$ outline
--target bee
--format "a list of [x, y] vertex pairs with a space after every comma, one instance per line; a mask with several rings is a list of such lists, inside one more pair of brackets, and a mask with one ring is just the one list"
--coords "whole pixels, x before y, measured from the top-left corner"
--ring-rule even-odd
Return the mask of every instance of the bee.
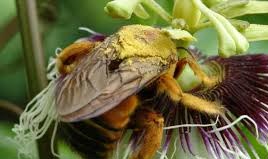
[[60, 76], [57, 82], [56, 100], [57, 110], [63, 123], [62, 126], [64, 137], [76, 151], [80, 152], [85, 158], [109, 158], [117, 143], [125, 132], [129, 129], [133, 130], [134, 135], [142, 134], [140, 142], [132, 152], [130, 158], [133, 159], [148, 159], [152, 158], [160, 147], [163, 134], [163, 128], [166, 120], [162, 113], [154, 108], [156, 107], [165, 107], [157, 102], [152, 102], [152, 98], [159, 100], [164, 96], [172, 103], [178, 103], [190, 109], [209, 114], [214, 115], [223, 113], [222, 106], [217, 102], [208, 101], [183, 91], [176, 80], [181, 73], [185, 65], [188, 64], [199, 79], [204, 87], [212, 87], [216, 85], [219, 79], [205, 74], [201, 69], [197, 62], [192, 57], [179, 59], [177, 55], [177, 48], [175, 43], [166, 33], [159, 29], [148, 26], [138, 25], [131, 25], [123, 27], [116, 33], [108, 37], [103, 41], [99, 42], [87, 41], [82, 41], [72, 44], [63, 50], [57, 57], [57, 66]]

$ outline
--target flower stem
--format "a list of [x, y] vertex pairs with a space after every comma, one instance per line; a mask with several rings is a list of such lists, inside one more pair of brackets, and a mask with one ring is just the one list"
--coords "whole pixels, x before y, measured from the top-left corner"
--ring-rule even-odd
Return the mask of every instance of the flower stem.
[[17, 25], [18, 21], [17, 17], [12, 17], [10, 20], [4, 27], [0, 33], [0, 51], [4, 48], [11, 38], [17, 33], [18, 29]]
[[[16, 0], [18, 18], [19, 18], [20, 31], [24, 50], [24, 57], [27, 76], [29, 97], [32, 98], [39, 92], [47, 85], [47, 81], [46, 76], [44, 58], [42, 47], [41, 40], [38, 23], [38, 19], [36, 5], [36, 0]], [[51, 132], [48, 132], [42, 139], [38, 141], [39, 158], [42, 159], [47, 159], [47, 158], [51, 159], [56, 158], [52, 154], [50, 150], [50, 140]]]
[[18, 117], [23, 111], [19, 106], [12, 103], [8, 101], [4, 100], [1, 100], [0, 98], [0, 110], [2, 110], [9, 113], [9, 114], [16, 115]]
[[157, 3], [153, 0], [143, 0], [142, 2], [148, 7], [158, 14], [161, 18], [163, 18], [166, 22], [171, 23], [172, 19], [172, 16], [167, 12]]

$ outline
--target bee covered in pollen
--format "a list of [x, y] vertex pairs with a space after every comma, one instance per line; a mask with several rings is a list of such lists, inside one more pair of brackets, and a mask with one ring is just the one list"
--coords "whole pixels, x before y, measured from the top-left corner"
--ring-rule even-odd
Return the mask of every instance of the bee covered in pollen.
[[[116, 33], [108, 37], [103, 41], [81, 41], [73, 44], [64, 49], [57, 57], [56, 64], [59, 74], [57, 78], [52, 81], [42, 96], [37, 97], [33, 105], [47, 105], [42, 108], [51, 113], [44, 115], [44, 111], [33, 108], [30, 104], [21, 118], [21, 123], [13, 129], [17, 134], [17, 140], [25, 143], [25, 130], [35, 137], [32, 139], [38, 139], [52, 121], [54, 119], [60, 122], [63, 137], [72, 148], [86, 158], [110, 158], [117, 145], [128, 129], [133, 131], [130, 139], [131, 149], [127, 156], [131, 159], [152, 159], [160, 148], [163, 140], [163, 151], [167, 151], [173, 129], [169, 129], [170, 126], [187, 124], [186, 120], [195, 124], [204, 124], [209, 123], [209, 119], [215, 119], [221, 115], [219, 126], [227, 126], [233, 118], [226, 113], [227, 110], [236, 109], [240, 99], [233, 98], [231, 94], [238, 80], [242, 77], [255, 69], [259, 73], [267, 71], [268, 57], [264, 55], [239, 56], [226, 59], [218, 57], [210, 58], [203, 61], [202, 68], [194, 57], [178, 58], [176, 44], [167, 33], [157, 28], [139, 25], [131, 25], [123, 27]], [[187, 63], [200, 81], [196, 87], [188, 91], [183, 91], [177, 80]], [[199, 130], [209, 151], [209, 142], [218, 139], [218, 135], [207, 138], [213, 131], [212, 125]], [[185, 140], [189, 150], [192, 151], [185, 127], [179, 127], [181, 140]], [[251, 79], [244, 78], [244, 83], [240, 83], [239, 89], [253, 89], [248, 86], [258, 83], [250, 83]], [[228, 137], [229, 130], [220, 135], [231, 141]], [[243, 71], [233, 68], [233, 64], [243, 67]], [[51, 102], [43, 104], [43, 98], [48, 98]], [[33, 121], [44, 121], [43, 126], [35, 125], [39, 123]], [[262, 102], [267, 103], [266, 99], [255, 97]], [[250, 76], [252, 78], [261, 79], [266, 77]], [[262, 72], [259, 67], [266, 68]], [[37, 120], [37, 114], [41, 114]], [[263, 63], [260, 67], [258, 62]], [[239, 117], [239, 113], [234, 115]], [[248, 100], [252, 102], [253, 98]]]
[[[144, 132], [143, 137], [143, 142], [139, 144], [140, 147], [133, 153], [131, 158], [141, 158], [148, 159], [152, 157], [160, 146], [164, 124], [164, 118], [161, 113], [153, 109], [155, 103], [147, 104], [142, 100], [144, 95], [138, 91], [156, 86], [156, 91], [150, 93], [150, 95], [160, 96], [165, 93], [172, 102], [176, 103], [180, 102], [187, 107], [211, 114], [217, 114], [224, 113], [219, 103], [207, 101], [187, 93], [183, 93], [175, 78], [179, 75], [174, 72], [180, 72], [181, 65], [178, 62], [176, 54], [177, 53], [175, 44], [164, 32], [159, 29], [140, 25], [124, 26], [119, 32], [105, 39], [102, 43], [98, 44], [81, 60], [74, 60], [72, 64], [62, 65], [65, 60], [61, 57], [73, 58], [80, 55], [80, 49], [87, 48], [91, 48], [92, 43], [88, 42], [76, 43], [66, 48], [58, 57], [58, 66], [64, 76], [58, 82], [58, 87], [56, 95], [57, 110], [62, 121], [68, 122], [83, 121], [78, 124], [74, 123], [66, 129], [78, 128], [77, 130], [91, 138], [98, 139], [101, 144], [90, 141], [86, 145], [92, 143], [92, 149], [86, 149], [85, 153], [89, 159], [95, 156], [106, 156], [119, 139], [126, 128], [131, 128], [136, 133]], [[204, 83], [213, 85], [213, 81], [203, 73], [198, 66], [193, 60], [184, 61], [190, 65]], [[85, 149], [76, 144], [79, 134], [75, 134], [70, 131], [71, 139], [75, 149]], [[100, 145], [99, 151], [94, 147]], [[68, 68], [75, 67], [72, 71]], [[90, 129], [95, 130], [93, 134]], [[101, 132], [106, 130], [106, 133]]]

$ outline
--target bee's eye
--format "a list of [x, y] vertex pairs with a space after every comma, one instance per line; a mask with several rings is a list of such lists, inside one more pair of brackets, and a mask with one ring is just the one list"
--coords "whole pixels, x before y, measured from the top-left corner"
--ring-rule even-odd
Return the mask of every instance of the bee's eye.
[[120, 64], [121, 64], [123, 60], [119, 59], [114, 60], [110, 61], [110, 64], [108, 66], [109, 71], [113, 71], [118, 69]]

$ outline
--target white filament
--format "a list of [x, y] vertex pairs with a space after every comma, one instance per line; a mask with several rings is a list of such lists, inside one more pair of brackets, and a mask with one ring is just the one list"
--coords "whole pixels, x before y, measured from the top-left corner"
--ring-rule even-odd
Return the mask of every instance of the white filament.
[[160, 158], [161, 159], [168, 159], [167, 155], [165, 155], [167, 154], [159, 151], [156, 152], [161, 155]]
[[[219, 121], [219, 116], [217, 116], [217, 118], [215, 122], [210, 124], [188, 124], [176, 125], [172, 126], [164, 127], [164, 130], [175, 129], [183, 127], [207, 127], [212, 126], [214, 127], [213, 130], [212, 130], [207, 133], [216, 133], [232, 127], [236, 124], [240, 122], [241, 120], [246, 119], [247, 119], [254, 125], [256, 133], [256, 137], [258, 140], [259, 136], [258, 127], [255, 121], [247, 115], [241, 115], [240, 117], [235, 120], [231, 123], [228, 123], [228, 125], [217, 128], [216, 126]], [[219, 141], [218, 142], [219, 144], [223, 150], [231, 154], [233, 154], [237, 156], [238, 157], [245, 158], [243, 159], [248, 159], [249, 157], [241, 151], [238, 147], [233, 147], [237, 150], [235, 151], [231, 150], [226, 147]], [[215, 157], [216, 157], [216, 155], [211, 148], [212, 156]], [[175, 151], [172, 154], [171, 158], [173, 158], [174, 157]], [[223, 120], [227, 120], [225, 116], [221, 116], [225, 119]], [[163, 154], [163, 153], [164, 152], [160, 153]]]
[[34, 144], [36, 140], [41, 138], [45, 133], [53, 121], [53, 120], [57, 119], [57, 113], [55, 107], [55, 97], [54, 92], [55, 94], [56, 85], [54, 81], [51, 81], [49, 85], [41, 92], [35, 97], [32, 100], [26, 107], [24, 111], [21, 115], [20, 117], [19, 124], [15, 124], [14, 128], [12, 130], [16, 134], [14, 139], [18, 146], [19, 156], [22, 154], [26, 155], [29, 158], [34, 158], [32, 145]]
[[209, 131], [209, 133], [212, 133], [222, 131], [224, 130], [232, 127], [239, 122], [244, 119], [247, 119], [254, 125], [256, 133], [256, 137], [258, 140], [259, 136], [258, 127], [255, 121], [247, 115], [241, 115], [240, 117], [235, 120], [231, 123], [225, 126], [218, 128], [217, 128], [213, 130]]
[[131, 140], [129, 144], [128, 145], [128, 146], [125, 151], [123, 158], [123, 159], [127, 159], [129, 154], [130, 154], [132, 145], [133, 145], [133, 140]]
[[60, 155], [56, 153], [54, 146], [54, 143], [57, 131], [59, 121], [57, 120], [56, 119], [55, 123], [52, 136], [51, 141], [51, 145], [50, 146], [52, 154], [57, 157], [60, 158]]
[[56, 67], [56, 59], [51, 57], [49, 60], [49, 63], [47, 69], [48, 73], [47, 74], [47, 79], [49, 80], [53, 80], [57, 79], [57, 78], [59, 75], [58, 71]]
[[224, 146], [223, 146], [221, 142], [218, 142], [222, 149], [227, 152], [236, 156], [237, 156], [238, 159], [238, 157], [246, 159], [250, 159], [250, 157], [246, 156], [239, 148], [235, 147], [236, 151], [231, 150]]
[[175, 139], [174, 145], [174, 149], [171, 156], [171, 159], [173, 159], [173, 157], [174, 157], [177, 150], [177, 145], [178, 135]]
[[[47, 68], [47, 73], [48, 71], [47, 75], [47, 79], [50, 80], [55, 80], [59, 75], [58, 71], [56, 67], [56, 59], [55, 57], [51, 57], [50, 56], [49, 61]], [[56, 58], [61, 51], [62, 53], [62, 49], [61, 48], [56, 48], [55, 51]]]
[[165, 149], [165, 150], [161, 152], [160, 151], [156, 151], [161, 155], [160, 158], [161, 159], [163, 159], [168, 158], [166, 154], [167, 153], [167, 149]]
[[215, 134], [218, 138], [220, 140], [216, 142], [219, 144], [223, 151], [227, 152], [234, 155], [235, 156], [237, 157], [235, 158], [239, 158], [248, 159], [249, 157], [245, 154], [236, 146], [234, 146], [230, 145], [229, 141], [228, 140], [226, 141], [227, 143], [230, 147], [234, 147], [236, 151], [231, 150], [226, 147], [226, 145], [223, 140], [220, 134], [218, 133], [220, 132], [215, 132]]
[[79, 27], [78, 29], [82, 31], [85, 31], [93, 35], [98, 34], [100, 34], [86, 27]]
[[120, 147], [120, 142], [117, 142], [116, 150], [115, 157], [113, 158], [118, 159], [119, 159], [119, 155], [120, 151], [119, 153]]
[[57, 56], [64, 50], [62, 48], [58, 47], [55, 49], [55, 55]]
[[215, 122], [210, 124], [187, 124], [177, 125], [165, 127], [164, 126], [163, 130], [175, 129], [183, 127], [206, 127], [213, 126], [217, 124], [219, 119], [219, 115], [218, 115]]

